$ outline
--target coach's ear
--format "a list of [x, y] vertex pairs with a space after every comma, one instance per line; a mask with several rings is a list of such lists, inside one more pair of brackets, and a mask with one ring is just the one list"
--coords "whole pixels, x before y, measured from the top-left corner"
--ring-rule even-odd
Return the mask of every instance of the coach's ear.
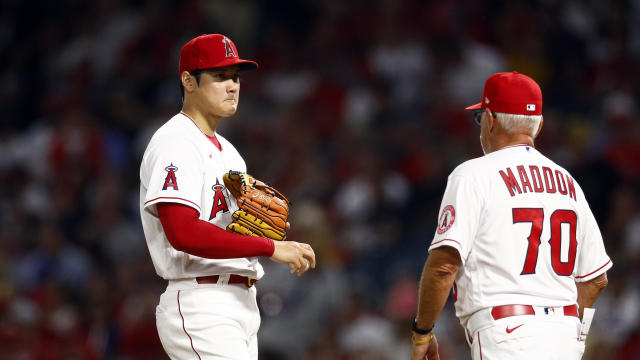
[[185, 91], [189, 93], [193, 91], [196, 85], [194, 80], [195, 80], [193, 76], [187, 71], [183, 71], [181, 74], [181, 80], [182, 84], [185, 89]]
[[541, 118], [537, 132], [535, 134], [534, 139], [537, 138], [537, 137], [541, 131], [543, 126], [543, 118], [541, 115]]
[[488, 108], [486, 109], [488, 124], [488, 128], [489, 132], [492, 132], [494, 128], [494, 125], [496, 120], [493, 115], [495, 114]]

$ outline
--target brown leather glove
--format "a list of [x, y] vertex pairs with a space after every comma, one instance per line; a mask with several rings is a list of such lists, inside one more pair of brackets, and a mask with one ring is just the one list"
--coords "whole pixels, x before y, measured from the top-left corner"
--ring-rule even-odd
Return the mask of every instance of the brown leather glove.
[[287, 198], [274, 188], [254, 178], [248, 174], [230, 170], [223, 178], [225, 185], [236, 199], [239, 209], [232, 214], [233, 221], [227, 226], [227, 230], [242, 234], [269, 238], [275, 240], [285, 240], [290, 203]]

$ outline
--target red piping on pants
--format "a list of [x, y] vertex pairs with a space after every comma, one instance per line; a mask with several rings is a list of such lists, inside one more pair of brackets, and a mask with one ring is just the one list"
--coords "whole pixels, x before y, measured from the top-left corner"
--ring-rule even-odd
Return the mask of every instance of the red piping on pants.
[[180, 291], [179, 289], [177, 296], [178, 308], [182, 321], [182, 326], [185, 333], [188, 337], [190, 341], [191, 347], [197, 356], [199, 360], [201, 360], [201, 358], [199, 354], [195, 349], [193, 345], [193, 341], [191, 337], [188, 333], [185, 327], [185, 323], [184, 318], [181, 312], [180, 303]]

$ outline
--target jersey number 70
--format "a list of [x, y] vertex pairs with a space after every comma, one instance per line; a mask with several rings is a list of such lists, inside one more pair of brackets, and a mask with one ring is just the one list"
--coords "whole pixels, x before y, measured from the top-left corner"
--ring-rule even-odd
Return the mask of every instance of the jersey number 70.
[[[554, 270], [558, 275], [564, 276], [568, 276], [572, 274], [575, 263], [577, 247], [576, 232], [577, 220], [577, 216], [575, 212], [571, 210], [555, 210], [550, 217], [551, 235], [549, 242], [551, 250], [551, 263]], [[541, 241], [540, 237], [542, 232], [544, 217], [544, 210], [540, 208], [513, 208], [513, 223], [526, 222], [532, 223], [531, 231], [528, 237], [528, 246], [523, 269], [520, 275], [535, 274], [539, 248]], [[568, 259], [565, 263], [561, 259], [562, 235], [561, 226], [563, 223], [569, 225], [569, 238]]]

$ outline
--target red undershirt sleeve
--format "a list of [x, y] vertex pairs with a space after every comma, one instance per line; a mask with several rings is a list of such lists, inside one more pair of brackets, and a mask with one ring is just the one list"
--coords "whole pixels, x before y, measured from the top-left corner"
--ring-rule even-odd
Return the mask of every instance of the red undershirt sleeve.
[[208, 222], [199, 219], [197, 211], [193, 208], [177, 203], [163, 202], [156, 204], [158, 214], [169, 243], [176, 249], [190, 254], [205, 258], [218, 259], [238, 258], [259, 256], [272, 257], [275, 247], [273, 241], [269, 239], [232, 233]]

